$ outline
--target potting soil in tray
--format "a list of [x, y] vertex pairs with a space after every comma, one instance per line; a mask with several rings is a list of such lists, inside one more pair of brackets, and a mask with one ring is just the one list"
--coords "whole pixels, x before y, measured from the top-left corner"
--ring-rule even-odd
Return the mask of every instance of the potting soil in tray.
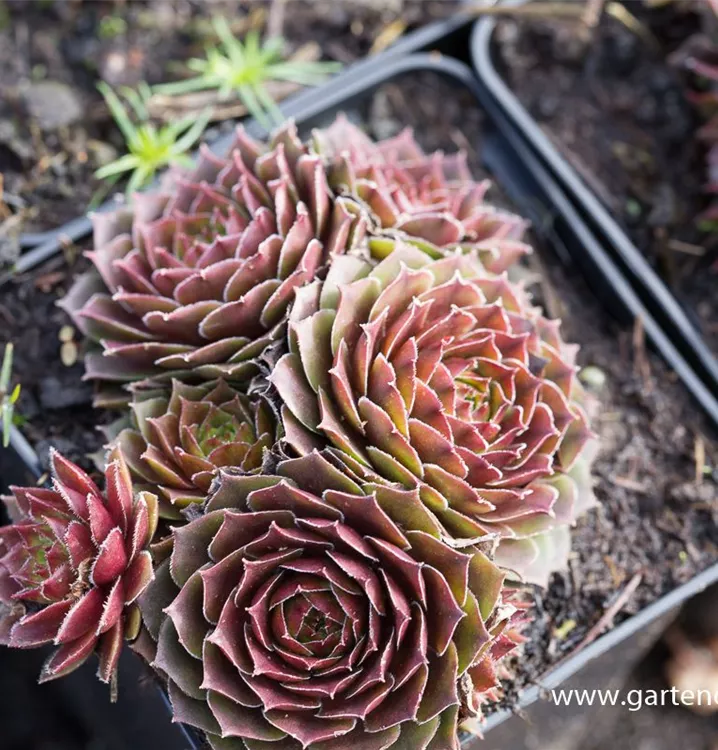
[[701, 230], [699, 217], [709, 203], [705, 191], [707, 172], [705, 148], [695, 134], [703, 122], [685, 96], [692, 84], [682, 65], [699, 29], [699, 20], [687, 3], [670, 3], [661, 8], [646, 10], [641, 3], [629, 3], [626, 8], [638, 18], [648, 39], [642, 39], [613, 17], [605, 16], [589, 35], [575, 23], [553, 19], [527, 20], [504, 19], [497, 25], [494, 40], [499, 71], [515, 94], [598, 198], [603, 202], [689, 310], [714, 351], [718, 354], [718, 306], [714, 292], [718, 279], [718, 236]]
[[[696, 442], [708, 467], [718, 466], [718, 455], [707, 427], [685, 390], [661, 360], [646, 351], [640, 331], [617, 331], [592, 297], [582, 279], [561, 267], [541, 247], [531, 268], [541, 272], [541, 281], [531, 288], [550, 314], [563, 316], [563, 337], [581, 344], [580, 364], [593, 366], [591, 381], [601, 406], [594, 427], [604, 445], [595, 466], [596, 492], [600, 505], [576, 525], [570, 570], [554, 575], [548, 591], [536, 591], [536, 618], [522, 656], [514, 660], [517, 676], [507, 699], [510, 705], [517, 689], [537, 679], [550, 665], [573, 650], [633, 576], [642, 574], [642, 583], [615, 620], [619, 622], [717, 560], [718, 474], [700, 472], [700, 482], [696, 478]], [[383, 86], [368, 105], [348, 114], [362, 119], [374, 137], [389, 137], [407, 125], [414, 125], [418, 139], [426, 149], [467, 150], [476, 176], [482, 176], [478, 151], [483, 115], [466, 90], [456, 90], [433, 74], [421, 74]], [[59, 258], [12, 283], [2, 291], [4, 307], [9, 311], [0, 334], [19, 343], [36, 341], [32, 356], [19, 355], [17, 372], [26, 387], [21, 411], [41, 401], [47, 377], [59, 378], [66, 389], [80, 388], [81, 365], [65, 368], [60, 359], [59, 330], [68, 323], [54, 305], [58, 292], [66, 288], [76, 267]], [[92, 430], [93, 420], [103, 421], [103, 416], [92, 412], [88, 392], [69, 408], [56, 408], [49, 402], [28, 416], [24, 430], [34, 444], [44, 440], [56, 443], [73, 458], [99, 447], [102, 439]], [[494, 190], [494, 201], [503, 202], [500, 192]], [[47, 287], [48, 274], [56, 282]]]

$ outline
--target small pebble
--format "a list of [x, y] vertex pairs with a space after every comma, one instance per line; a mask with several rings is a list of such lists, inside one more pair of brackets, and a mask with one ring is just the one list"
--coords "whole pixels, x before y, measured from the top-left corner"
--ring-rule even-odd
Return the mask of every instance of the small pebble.
[[83, 105], [77, 92], [71, 87], [59, 81], [45, 80], [30, 85], [24, 93], [24, 99], [30, 114], [38, 123], [43, 130], [51, 130], [66, 126], [81, 120], [83, 113]]
[[607, 377], [604, 371], [597, 367], [592, 365], [589, 365], [581, 370], [579, 374], [579, 378], [586, 387], [595, 392], [600, 391], [606, 384]]
[[71, 367], [77, 362], [78, 356], [78, 349], [76, 343], [70, 340], [63, 343], [60, 350], [60, 355], [62, 363], [67, 367]]
[[61, 342], [69, 342], [73, 340], [75, 332], [73, 326], [69, 325], [63, 325], [59, 332], [58, 337]]

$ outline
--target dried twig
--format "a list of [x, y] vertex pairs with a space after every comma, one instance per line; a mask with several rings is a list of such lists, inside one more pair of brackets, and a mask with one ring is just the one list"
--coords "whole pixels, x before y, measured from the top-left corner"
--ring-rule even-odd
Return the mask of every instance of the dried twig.
[[706, 459], [705, 443], [701, 434], [696, 434], [694, 442], [695, 477], [696, 484], [700, 484], [703, 482], [704, 474], [704, 470]]
[[636, 480], [629, 477], [613, 476], [610, 479], [611, 483], [624, 489], [642, 494], [647, 494], [648, 489], [645, 484], [641, 483]]
[[609, 555], [605, 555], [603, 559], [609, 569], [614, 586], [618, 587], [625, 579], [624, 575], [618, 568], [613, 558]]
[[598, 621], [586, 634], [576, 647], [571, 649], [565, 656], [552, 665], [551, 669], [556, 669], [585, 648], [611, 627], [616, 616], [626, 605], [637, 589], [640, 585], [643, 578], [643, 573], [636, 573], [623, 590], [614, 600], [610, 607], [602, 614]]
[[[242, 37], [249, 31], [253, 29], [261, 30], [264, 27], [267, 20], [267, 9], [263, 6], [258, 4], [253, 6], [249, 14], [242, 16], [238, 15], [226, 18], [232, 34], [238, 37]], [[192, 34], [202, 38], [209, 37], [215, 37], [215, 31], [211, 17], [200, 17], [189, 23], [189, 28]]]
[[572, 652], [574, 654], [580, 651], [591, 643], [613, 624], [613, 620], [628, 602], [642, 581], [643, 574], [640, 572], [635, 574], [626, 586], [616, 598], [612, 604], [608, 607], [595, 625], [588, 631], [583, 639]]
[[670, 250], [690, 255], [697, 257], [701, 257], [705, 255], [706, 249], [702, 246], [675, 239], [670, 239], [666, 244]]
[[606, 0], [586, 0], [583, 14], [581, 20], [582, 24], [577, 33], [586, 46], [593, 41], [597, 29], [599, 28], [602, 17], [605, 11]]
[[496, 16], [574, 20], [581, 23], [584, 29], [592, 30], [597, 26], [603, 12], [617, 20], [648, 44], [655, 48], [659, 44], [647, 26], [628, 10], [625, 4], [615, 1], [606, 3], [606, 0], [588, 0], [584, 3], [578, 2], [546, 2], [536, 1], [517, 6], [495, 5], [483, 5], [469, 6], [463, 10], [464, 14], [472, 17], [489, 16]]
[[385, 49], [395, 42], [406, 30], [406, 22], [400, 18], [392, 21], [382, 28], [374, 40], [369, 53], [371, 55], [377, 54]]
[[632, 339], [634, 355], [634, 365], [637, 373], [642, 379], [648, 391], [651, 375], [650, 364], [646, 353], [645, 336], [643, 321], [640, 317], [636, 317], [634, 325]]
[[592, 31], [598, 26], [606, 4], [606, 0], [586, 0], [585, 8], [583, 13], [582, 20], [584, 25], [587, 30]]
[[611, 605], [605, 610], [603, 614], [597, 622], [586, 634], [576, 647], [571, 649], [565, 656], [552, 665], [552, 669], [556, 669], [599, 637], [606, 630], [612, 625], [613, 621], [618, 614], [628, 602], [633, 594], [641, 583], [643, 574], [640, 572], [635, 574], [626, 586], [618, 595]]
[[463, 9], [464, 14], [471, 17], [489, 15], [534, 18], [538, 17], [561, 18], [580, 20], [584, 13], [584, 7], [581, 3], [553, 2], [542, 2], [538, 1], [516, 6], [496, 5], [471, 5]]
[[625, 4], [618, 2], [609, 2], [606, 8], [606, 13], [623, 24], [627, 28], [645, 43], [653, 48], [654, 50], [660, 48], [659, 42], [647, 26], [640, 21], [636, 16], [632, 14]]
[[267, 18], [266, 33], [268, 37], [280, 37], [284, 35], [283, 33], [285, 16], [286, 0], [272, 0]]
[[2, 172], [0, 172], [0, 221], [9, 218], [12, 214], [9, 208], [4, 201], [4, 176]]

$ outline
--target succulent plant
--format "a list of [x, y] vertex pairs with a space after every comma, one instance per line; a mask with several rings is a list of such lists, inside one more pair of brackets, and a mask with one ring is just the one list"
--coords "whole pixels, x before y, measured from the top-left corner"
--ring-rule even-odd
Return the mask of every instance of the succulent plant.
[[167, 677], [175, 719], [205, 731], [212, 748], [236, 747], [329, 750], [333, 748], [458, 747], [457, 721], [478, 714], [481, 695], [495, 684], [494, 664], [521, 639], [515, 629], [523, 612], [502, 600], [503, 573], [475, 546], [454, 550], [422, 530], [404, 531], [382, 510], [386, 504], [403, 506], [409, 514], [419, 501], [415, 492], [387, 486], [363, 489], [317, 454], [278, 463], [277, 476], [249, 476], [223, 470], [202, 516], [175, 530], [172, 556], [158, 568], [156, 578], [140, 602], [144, 621], [157, 643], [154, 667]]
[[51, 456], [53, 489], [12, 487], [13, 497], [5, 499], [16, 522], [0, 529], [0, 643], [18, 648], [31, 648], [53, 643], [57, 648], [45, 663], [40, 676], [42, 682], [62, 676], [77, 668], [95, 651], [99, 657], [98, 678], [115, 686], [116, 669], [123, 638], [134, 638], [140, 629], [140, 613], [136, 601], [153, 577], [152, 561], [147, 548], [157, 523], [156, 497], [145, 492], [134, 496], [128, 470], [120, 453], [115, 450], [110, 456], [105, 475], [107, 488], [104, 495], [84, 471], [55, 452]]
[[[204, 148], [195, 172], [188, 178], [175, 177], [168, 191], [136, 195], [133, 207], [94, 215], [94, 251], [88, 254], [96, 268], [78, 281], [61, 303], [86, 335], [102, 343], [104, 352], [86, 355], [86, 378], [118, 384], [136, 381], [166, 382], [171, 378], [196, 381], [224, 378], [231, 382], [245, 380], [256, 372], [255, 359], [284, 332], [285, 314], [297, 288], [312, 280], [329, 257], [343, 252], [361, 240], [364, 220], [351, 212], [356, 208], [350, 200], [333, 200], [321, 159], [298, 140], [295, 127], [290, 123], [275, 133], [268, 147], [251, 140], [240, 128], [229, 156], [222, 160]], [[106, 392], [99, 405], [126, 404], [127, 394]]]
[[425, 154], [408, 128], [395, 137], [376, 143], [340, 114], [330, 128], [314, 131], [314, 147], [327, 161], [329, 182], [335, 192], [358, 201], [371, 218], [372, 232], [383, 236], [371, 241], [374, 254], [390, 252], [394, 247], [390, 237], [399, 233], [408, 235], [407, 239], [436, 259], [455, 248], [476, 251], [486, 269], [495, 272], [504, 271], [523, 255], [531, 252], [530, 246], [520, 241], [529, 222], [518, 216], [498, 209], [485, 200], [491, 181], [475, 182], [468, 168], [464, 151], [449, 155], [439, 152]]
[[235, 467], [248, 474], [257, 473], [262, 469], [264, 451], [272, 446], [278, 437], [276, 420], [268, 403], [260, 396], [248, 396], [233, 389], [222, 380], [193, 386], [173, 380], [170, 393], [135, 391], [131, 408], [134, 425], [123, 430], [117, 437], [117, 444], [125, 458], [137, 487], [157, 494], [160, 500], [160, 515], [169, 518], [181, 518], [179, 511], [187, 505], [205, 500], [218, 467]]
[[94, 176], [108, 181], [111, 186], [126, 173], [131, 173], [126, 188], [127, 196], [149, 183], [159, 169], [172, 165], [193, 166], [188, 152], [201, 136], [210, 119], [211, 110], [203, 112], [199, 116], [185, 117], [166, 125], [157, 126], [151, 122], [147, 106], [151, 93], [146, 83], [140, 84], [137, 91], [123, 86], [121, 90], [137, 122], [133, 121], [124, 103], [106, 83], [101, 82], [98, 87], [124, 139], [128, 153], [98, 169]]
[[435, 261], [416, 248], [397, 242], [397, 248], [376, 266], [352, 256], [336, 258], [324, 280], [301, 289], [290, 317], [289, 348], [270, 376], [281, 397], [287, 442], [302, 455], [329, 445], [331, 458], [367, 481], [398, 483], [409, 490], [418, 489], [422, 502], [446, 538], [465, 539], [493, 535], [500, 539], [496, 560], [528, 581], [545, 584], [549, 573], [566, 561], [569, 541], [568, 526], [593, 500], [589, 470], [592, 440], [582, 402], [586, 398], [576, 376], [575, 347], [564, 344], [559, 334], [559, 322], [546, 320], [529, 302], [525, 293], [502, 276], [486, 273], [475, 254], [457, 253]]
[[341, 64], [336, 62], [322, 62], [294, 59], [284, 59], [285, 41], [281, 38], [272, 38], [262, 41], [257, 30], [250, 30], [242, 42], [234, 36], [226, 19], [222, 17], [215, 17], [212, 24], [222, 45], [208, 48], [204, 59], [194, 58], [188, 61], [187, 67], [197, 72], [197, 76], [184, 80], [156, 86], [155, 92], [165, 94], [183, 94], [210, 89], [217, 90], [220, 100], [229, 98], [232, 93], [236, 93], [250, 114], [261, 124], [266, 127], [283, 122], [284, 118], [267, 88], [267, 83], [274, 81], [286, 81], [305, 86], [315, 86], [324, 82], [328, 76], [341, 68]]
[[[575, 351], [503, 271], [525, 251], [522, 220], [484, 203], [487, 184], [472, 182], [463, 156], [424, 155], [409, 132], [377, 145], [342, 118], [305, 145], [289, 123], [263, 147], [240, 130], [225, 161], [205, 152], [190, 178], [175, 177], [170, 191], [136, 197], [133, 207], [95, 217], [94, 271], [79, 280], [63, 303], [81, 329], [104, 348], [87, 356], [87, 378], [122, 386], [122, 392], [102, 392], [99, 404], [130, 404], [130, 426], [118, 433], [110, 459], [106, 502], [85, 474], [55, 456], [56, 489], [14, 491], [26, 519], [0, 534], [0, 600], [9, 603], [40, 595], [40, 612], [8, 607], [3, 621], [8, 642], [36, 634], [61, 646], [49, 672], [55, 677], [99, 647], [103, 679], [113, 674], [117, 640], [124, 631], [167, 683], [175, 719], [202, 730], [215, 750], [441, 748], [458, 749], [458, 726], [481, 716], [481, 703], [495, 695], [500, 659], [518, 644], [527, 606], [517, 597], [513, 578], [543, 584], [568, 556], [568, 526], [591, 503], [589, 401], [576, 378]], [[172, 521], [171, 536], [155, 547], [154, 579], [148, 546], [160, 515]], [[97, 581], [95, 571], [112, 534], [117, 570]], [[64, 639], [69, 618], [79, 645]], [[78, 549], [69, 532], [93, 543]], [[133, 501], [130, 476], [141, 493]]]

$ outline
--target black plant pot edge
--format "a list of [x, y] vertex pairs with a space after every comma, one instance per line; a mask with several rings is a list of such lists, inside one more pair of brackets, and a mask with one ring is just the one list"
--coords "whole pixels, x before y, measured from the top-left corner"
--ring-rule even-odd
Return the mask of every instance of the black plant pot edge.
[[[521, 141], [512, 142], [504, 118], [493, 108], [487, 95], [466, 65], [454, 59], [426, 54], [409, 54], [362, 70], [360, 75], [339, 76], [331, 85], [313, 91], [313, 97], [298, 99], [288, 111], [303, 128], [331, 112], [369, 94], [379, 86], [404, 74], [420, 71], [436, 72], [468, 88], [493, 122], [495, 129], [492, 139], [493, 150], [487, 146], [487, 163], [498, 176], [498, 181], [532, 218], [542, 221], [546, 218], [546, 206], [550, 206], [553, 218], [572, 234], [575, 247], [582, 247], [602, 275], [601, 283], [618, 295], [623, 306], [634, 315], [642, 315], [648, 336], [655, 342], [666, 337], [643, 307], [631, 288], [550, 176]], [[518, 704], [522, 709], [537, 701], [543, 689], [557, 686], [595, 659], [718, 579], [717, 564], [652, 604], [573, 656], [569, 656], [557, 669], [548, 672], [541, 680], [541, 686], [532, 686], [521, 693]], [[38, 477], [41, 472], [38, 457], [19, 430], [13, 429], [12, 446], [25, 466]], [[662, 353], [686, 384], [695, 376], [678, 354], [667, 346]], [[505, 710], [489, 716], [483, 729], [484, 734], [509, 718], [513, 712]], [[192, 729], [186, 729], [186, 740], [196, 750], [203, 745]], [[212, 150], [226, 150], [228, 138], [212, 143]], [[538, 212], [533, 199], [541, 196], [546, 204]], [[33, 266], [60, 250], [58, 246], [54, 252], [37, 259]], [[718, 427], [718, 404], [712, 420]], [[465, 747], [472, 746], [473, 738], [466, 738]]]
[[[504, 113], [509, 123], [539, 156], [566, 191], [594, 232], [608, 248], [621, 270], [628, 276], [647, 306], [713, 393], [718, 395], [718, 358], [714, 355], [689, 315], [606, 207], [585, 183], [578, 173], [568, 162], [511, 90], [496, 68], [491, 48], [492, 35], [498, 21], [491, 16], [475, 22], [470, 39], [470, 54], [474, 70], [495, 103]], [[506, 5], [522, 5], [527, 0], [507, 0]]]

